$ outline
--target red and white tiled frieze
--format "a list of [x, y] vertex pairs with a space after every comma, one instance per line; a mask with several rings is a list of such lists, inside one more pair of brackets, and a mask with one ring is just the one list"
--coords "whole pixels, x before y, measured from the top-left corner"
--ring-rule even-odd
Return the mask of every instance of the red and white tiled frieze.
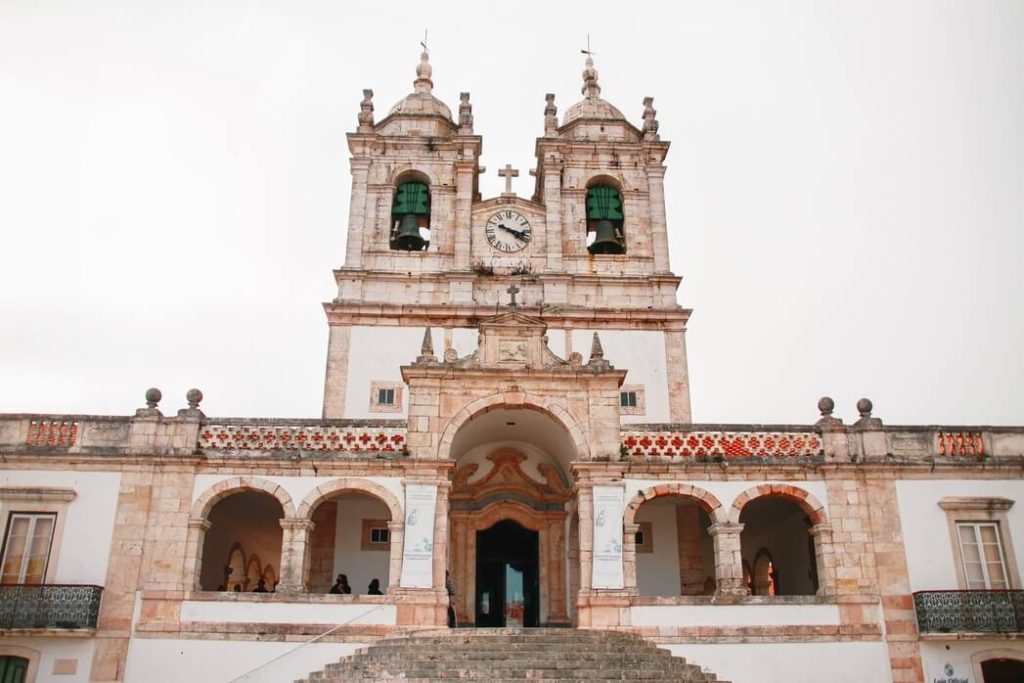
[[284, 425], [241, 425], [207, 424], [200, 429], [198, 446], [203, 449], [229, 451], [321, 451], [357, 453], [402, 453], [406, 451], [406, 429], [401, 427], [304, 425], [300, 426]]
[[623, 454], [635, 457], [726, 458], [762, 457], [771, 458], [805, 458], [820, 455], [823, 446], [821, 438], [816, 432], [748, 432], [702, 431], [683, 432], [675, 431], [622, 431]]

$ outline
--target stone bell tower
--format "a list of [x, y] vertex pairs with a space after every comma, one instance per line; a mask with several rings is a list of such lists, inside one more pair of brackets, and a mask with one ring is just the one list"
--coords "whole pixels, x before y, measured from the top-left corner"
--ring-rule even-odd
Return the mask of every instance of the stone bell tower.
[[431, 328], [435, 347], [462, 356], [475, 351], [478, 322], [507, 310], [510, 286], [517, 288], [519, 312], [545, 321], [552, 351], [565, 358], [588, 349], [593, 332], [599, 332], [609, 359], [630, 372], [622, 388], [620, 417], [623, 422], [689, 422], [690, 412], [684, 329], [691, 312], [678, 306], [675, 292], [681, 280], [669, 268], [663, 176], [669, 143], [661, 140], [652, 98], [644, 99], [640, 128], [629, 122], [620, 110], [602, 98], [597, 71], [589, 55], [583, 71], [582, 100], [568, 108], [560, 123], [553, 94], [548, 94], [543, 112], [543, 135], [536, 140], [536, 184], [532, 198], [517, 197], [508, 181], [519, 171], [507, 165], [497, 173], [507, 180], [506, 191], [495, 197], [481, 198], [478, 187], [482, 138], [474, 133], [470, 93], [461, 93], [457, 116], [433, 94], [432, 68], [427, 51], [422, 53], [411, 93], [394, 105], [384, 119], [375, 120], [371, 89], [364, 91], [356, 132], [348, 134], [352, 168], [352, 190], [345, 264], [335, 272], [338, 296], [325, 305], [330, 331], [323, 416], [335, 418], [407, 417], [407, 390], [398, 368], [415, 357], [425, 327]]

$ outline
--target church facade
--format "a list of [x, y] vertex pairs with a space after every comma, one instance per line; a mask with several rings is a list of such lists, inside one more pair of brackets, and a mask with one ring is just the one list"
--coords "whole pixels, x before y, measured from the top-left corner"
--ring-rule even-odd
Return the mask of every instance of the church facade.
[[670, 270], [663, 178], [669, 143], [661, 139], [652, 98], [645, 98], [638, 127], [604, 98], [590, 57], [583, 72], [583, 98], [559, 117], [553, 94], [546, 97], [533, 197], [479, 195], [481, 136], [476, 134], [468, 92], [453, 111], [433, 95], [431, 64], [423, 53], [411, 93], [378, 120], [371, 90], [364, 91], [356, 132], [349, 134], [352, 180], [347, 247], [335, 298], [324, 305], [330, 337], [321, 419], [208, 418], [194, 389], [176, 415], [165, 415], [155, 388], [132, 417], [0, 414], [0, 515], [5, 526], [0, 594], [0, 681], [266, 681], [298, 678], [382, 637], [421, 629], [552, 626], [632, 631], [736, 683], [751, 681], [1020, 681], [1024, 675], [1024, 593], [1021, 589], [1024, 543], [1024, 427], [887, 427], [863, 398], [854, 423], [844, 425], [827, 397], [807, 425], [695, 425], [691, 418], [685, 335], [690, 311], [676, 303], [680, 278]]

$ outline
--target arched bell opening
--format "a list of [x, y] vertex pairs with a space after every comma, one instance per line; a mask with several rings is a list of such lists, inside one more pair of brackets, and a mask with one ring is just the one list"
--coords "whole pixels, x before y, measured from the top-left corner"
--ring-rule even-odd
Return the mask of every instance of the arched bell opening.
[[813, 595], [819, 590], [814, 537], [811, 532], [812, 525], [807, 512], [794, 501], [780, 496], [769, 495], [749, 501], [743, 508], [738, 520], [744, 525], [741, 535], [741, 551], [743, 560], [751, 564], [751, 592], [756, 595]]
[[450, 454], [455, 462], [449, 499], [449, 570], [456, 587], [454, 602], [459, 624], [496, 625], [564, 625], [569, 623], [568, 560], [568, 532], [572, 493], [567, 466], [577, 455], [566, 426], [544, 411], [527, 407], [506, 408], [492, 406], [463, 423], [451, 442]]
[[213, 505], [207, 518], [210, 526], [203, 539], [202, 565], [200, 572], [200, 586], [202, 590], [251, 592], [260, 588], [260, 579], [264, 579], [264, 589], [269, 592], [274, 590], [275, 584], [266, 584], [266, 578], [279, 576], [283, 532], [279, 521], [285, 516], [281, 503], [271, 495], [256, 491], [242, 491], [222, 498]]
[[401, 175], [396, 179], [391, 214], [391, 226], [389, 238], [389, 249], [400, 251], [422, 251], [427, 249], [430, 243], [431, 213], [432, 206], [429, 179], [419, 172], [408, 172]]
[[1018, 683], [1024, 680], [1024, 663], [1021, 659], [1005, 658], [995, 658], [986, 660], [981, 663], [981, 667], [983, 679], [983, 683]]
[[625, 218], [623, 197], [619, 183], [615, 180], [606, 176], [600, 176], [590, 181], [587, 187], [585, 205], [587, 250], [591, 254], [626, 254]]
[[713, 541], [709, 531], [712, 518], [697, 499], [685, 496], [665, 495], [648, 500], [638, 508], [634, 520], [637, 528], [635, 532], [637, 591], [642, 596], [714, 595], [716, 585]]
[[314, 593], [345, 593], [341, 588], [334, 588], [342, 574], [351, 594], [369, 594], [369, 584], [376, 578], [381, 592], [387, 592], [390, 577], [391, 535], [391, 511], [385, 502], [370, 494], [353, 491], [344, 491], [320, 501], [311, 511], [313, 526], [308, 544], [309, 592]]

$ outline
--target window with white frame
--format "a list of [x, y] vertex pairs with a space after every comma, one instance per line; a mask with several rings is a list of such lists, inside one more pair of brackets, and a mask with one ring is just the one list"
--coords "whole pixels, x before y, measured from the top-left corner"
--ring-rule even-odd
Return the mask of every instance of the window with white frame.
[[369, 551], [381, 551], [390, 550], [390, 530], [388, 524], [388, 520], [380, 519], [364, 519], [362, 526], [362, 538], [361, 549]]
[[982, 497], [969, 497], [952, 496], [943, 498], [937, 503], [945, 512], [949, 528], [958, 587], [962, 590], [983, 590], [1020, 589], [1020, 582], [1013, 546], [1012, 531], [1009, 524], [1008, 512], [1014, 504], [1013, 500], [998, 496]]
[[957, 527], [964, 573], [968, 590], [1008, 589], [1005, 555], [1000, 537], [999, 524], [992, 522], [958, 522]]
[[39, 584], [44, 582], [56, 523], [56, 513], [24, 513], [12, 512], [9, 517], [4, 540], [3, 557], [0, 573], [0, 584]]

